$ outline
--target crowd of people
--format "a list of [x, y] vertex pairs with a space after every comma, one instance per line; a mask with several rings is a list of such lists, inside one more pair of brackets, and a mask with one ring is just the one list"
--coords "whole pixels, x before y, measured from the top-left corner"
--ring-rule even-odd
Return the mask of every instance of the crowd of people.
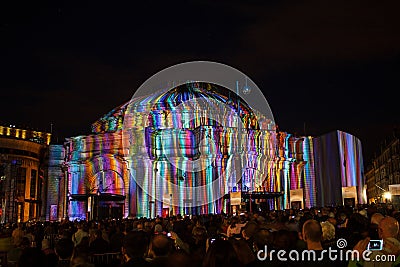
[[[12, 226], [3, 225], [1, 229], [3, 251], [7, 249], [7, 259], [9, 263], [19, 267], [30, 266], [61, 266], [123, 266], [175, 266], [206, 267], [229, 266], [237, 267], [266, 266], [400, 266], [400, 241], [399, 230], [400, 212], [388, 206], [378, 205], [361, 205], [355, 208], [347, 207], [328, 207], [299, 210], [275, 210], [256, 213], [191, 215], [185, 216], [178, 215], [165, 218], [154, 218], [110, 219], [98, 221], [71, 221], [66, 219], [61, 222], [43, 222], [21, 223]], [[360, 255], [367, 250], [370, 240], [383, 240], [383, 247], [372, 252], [369, 258], [379, 255], [394, 255], [390, 260], [378, 262], [368, 261], [361, 258], [357, 260], [339, 257], [349, 251], [357, 251]], [[301, 258], [303, 251], [314, 251], [317, 258]], [[333, 259], [322, 251], [335, 248], [337, 258]], [[10, 242], [9, 247], [5, 249], [4, 242]]]

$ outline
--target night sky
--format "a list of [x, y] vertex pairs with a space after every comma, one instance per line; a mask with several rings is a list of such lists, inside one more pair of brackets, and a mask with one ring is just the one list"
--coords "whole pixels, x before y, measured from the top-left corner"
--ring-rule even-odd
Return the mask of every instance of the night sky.
[[280, 129], [292, 133], [318, 135], [337, 129], [356, 135], [362, 141], [366, 165], [385, 137], [390, 137], [394, 128], [399, 126], [399, 98], [394, 95], [400, 88], [400, 1], [296, 1], [234, 1], [165, 1], [161, 3], [151, 1], [135, 6], [90, 5], [79, 9], [61, 5], [42, 9], [29, 7], [0, 8], [0, 124], [13, 124], [48, 131], [53, 123], [54, 140], [60, 142], [66, 137], [90, 133], [90, 125], [107, 112], [130, 99], [138, 87], [153, 74], [169, 66], [187, 61], [206, 60], [227, 64], [247, 74], [264, 93]]

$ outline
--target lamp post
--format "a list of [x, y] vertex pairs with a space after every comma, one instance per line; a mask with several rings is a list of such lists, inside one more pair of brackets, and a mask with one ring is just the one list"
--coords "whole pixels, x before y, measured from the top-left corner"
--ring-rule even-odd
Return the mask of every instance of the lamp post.
[[[158, 169], [156, 168], [153, 170], [155, 171], [154, 182], [154, 188], [155, 186], [154, 195], [154, 217], [157, 217], [157, 175]], [[155, 161], [155, 165], [156, 167], [156, 163]]]
[[96, 208], [97, 209], [96, 214], [96, 219], [98, 222], [99, 218], [99, 206], [100, 202], [99, 204], [100, 198], [100, 191], [98, 187], [97, 191], [97, 195]]
[[173, 209], [172, 206], [173, 208], [172, 203], [172, 194], [170, 194], [170, 206], [169, 204], [170, 208], [170, 210], [169, 214], [170, 212], [169, 216], [172, 217], [173, 213]]
[[57, 218], [61, 217], [60, 216], [60, 207], [59, 203], [61, 198], [61, 193], [60, 186], [62, 178], [61, 174], [58, 178], [58, 191], [57, 206]]
[[[125, 192], [125, 195], [127, 195], [127, 200], [125, 200], [125, 204], [124, 209], [122, 212], [123, 213], [123, 217], [128, 216], [126, 217], [130, 217], [132, 213], [133, 207], [131, 206], [132, 204], [132, 199], [133, 197], [131, 193], [131, 182], [130, 182], [133, 178], [129, 164], [129, 161], [125, 158], [123, 158], [123, 162], [125, 163], [126, 170], [128, 174], [128, 179], [129, 183], [128, 188], [128, 192]], [[126, 209], [128, 209], [128, 211], [126, 214]], [[123, 176], [125, 177], [125, 173]], [[135, 210], [136, 212], [136, 207]]]
[[[68, 216], [68, 207], [69, 203], [68, 188], [68, 165], [64, 162], [61, 167], [62, 170], [64, 175], [64, 201], [63, 210], [64, 218], [67, 218]], [[61, 189], [59, 183], [59, 190]]]

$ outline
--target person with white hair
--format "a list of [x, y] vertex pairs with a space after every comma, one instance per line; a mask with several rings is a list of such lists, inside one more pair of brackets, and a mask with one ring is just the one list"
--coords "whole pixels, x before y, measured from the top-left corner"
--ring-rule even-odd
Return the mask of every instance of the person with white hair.
[[358, 213], [367, 218], [368, 218], [368, 215], [366, 210], [365, 209], [361, 209]]
[[162, 225], [158, 223], [158, 225], [157, 223], [154, 227], [154, 234], [161, 234], [163, 233], [163, 229]]
[[320, 223], [322, 228], [322, 244], [325, 248], [329, 246], [333, 247], [332, 246], [335, 242], [335, 226], [331, 223], [329, 221], [325, 221]]
[[[370, 261], [362, 261], [358, 262], [352, 261], [349, 262], [349, 266], [380, 267], [389, 267], [396, 266], [400, 261], [400, 242], [397, 238], [399, 231], [399, 222], [392, 217], [388, 216], [381, 219], [378, 228], [379, 239], [383, 240], [383, 250], [373, 250], [369, 257]], [[365, 239], [358, 242], [354, 249], [358, 251], [360, 256], [367, 248], [368, 244], [371, 239], [370, 237]], [[388, 261], [375, 261], [375, 259], [382, 259], [384, 255], [395, 255], [397, 258], [396, 262]]]
[[374, 213], [371, 217], [371, 224], [378, 225], [379, 225], [380, 221], [385, 218], [384, 217], [381, 213]]

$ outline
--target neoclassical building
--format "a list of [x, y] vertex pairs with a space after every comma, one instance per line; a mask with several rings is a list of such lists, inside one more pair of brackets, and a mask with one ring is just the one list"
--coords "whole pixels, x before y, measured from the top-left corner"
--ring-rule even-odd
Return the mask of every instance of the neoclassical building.
[[[343, 155], [352, 161], [358, 169], [350, 180], [342, 177], [350, 174], [341, 172], [329, 177], [325, 176], [329, 162], [320, 158], [328, 155], [321, 147], [323, 137], [297, 136], [277, 130], [272, 121], [255, 111], [239, 96], [220, 86], [208, 83], [186, 83], [160, 94], [136, 98], [114, 109], [92, 124], [92, 134], [67, 138], [64, 145], [50, 148], [49, 180], [53, 191], [49, 192], [47, 209], [53, 211], [52, 218], [57, 219], [64, 217], [91, 219], [109, 217], [145, 216], [149, 217], [174, 213], [190, 214], [230, 212], [229, 198], [223, 197], [235, 190], [251, 195], [257, 207], [272, 209], [290, 208], [296, 201], [301, 207], [343, 203], [343, 195], [339, 192], [332, 197], [324, 197], [318, 187], [325, 187], [330, 183], [338, 180], [341, 186], [336, 189], [341, 191], [342, 187], [363, 187], [361, 144], [355, 137], [339, 131], [332, 133], [339, 138], [333, 147], [341, 147], [342, 137], [350, 140], [352, 147], [336, 154], [338, 163]], [[363, 198], [358, 190], [355, 202], [363, 203]], [[278, 197], [267, 197], [274, 194]]]
[[29, 129], [24, 129], [10, 125], [8, 126], [0, 126], [0, 197], [1, 201], [0, 212], [1, 223], [15, 222], [44, 219], [47, 212], [46, 209], [47, 164], [48, 149], [51, 137], [50, 133], [43, 132]]

